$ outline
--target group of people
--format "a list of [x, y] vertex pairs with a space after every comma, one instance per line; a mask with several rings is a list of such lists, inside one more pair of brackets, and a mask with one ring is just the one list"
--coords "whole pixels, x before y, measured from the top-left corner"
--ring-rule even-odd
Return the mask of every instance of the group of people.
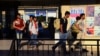
[[[20, 43], [23, 36], [23, 31], [27, 33], [26, 35], [31, 39], [37, 39], [38, 31], [38, 22], [36, 17], [32, 15], [30, 15], [30, 18], [27, 22], [26, 20], [26, 24], [21, 17], [22, 16], [18, 13], [16, 18], [13, 23], [13, 28], [14, 28], [16, 32], [16, 36], [18, 40], [18, 44], [20, 48]], [[34, 45], [38, 44], [38, 41], [36, 40], [32, 41], [34, 40], [30, 40], [27, 42], [31, 45], [33, 45], [36, 44]]]
[[[56, 43], [52, 48], [53, 54], [55, 54], [55, 50], [59, 45], [63, 51], [63, 54], [66, 56], [66, 53], [68, 53], [66, 50], [66, 41], [69, 37], [67, 36], [69, 35], [67, 30], [67, 26], [69, 22], [68, 21], [69, 15], [70, 17], [70, 13], [71, 12], [67, 11], [66, 10], [65, 15], [64, 17], [60, 19], [60, 28], [58, 29], [60, 33], [60, 37], [59, 42]], [[83, 13], [81, 14], [79, 14], [81, 15], [76, 17], [76, 22], [73, 23], [70, 27], [72, 37], [69, 38], [71, 38], [71, 42], [70, 40], [68, 41], [69, 47], [70, 52], [72, 50], [71, 45], [74, 43], [78, 36], [77, 36], [80, 32], [83, 33], [84, 31], [84, 24], [85, 14]], [[81, 45], [80, 47], [78, 46], [83, 44], [80, 42], [78, 42], [75, 47], [81, 49], [81, 51], [83, 51], [88, 52], [88, 50], [84, 49]], [[82, 37], [81, 35], [81, 37], [80, 40]]]
[[[30, 18], [27, 22], [26, 20], [26, 24], [20, 16], [20, 14], [17, 14], [17, 16], [13, 23], [13, 27], [16, 31], [16, 36], [18, 40], [19, 38], [18, 43], [19, 47], [20, 45], [21, 40], [19, 39], [22, 39], [22, 32], [25, 31], [26, 32], [28, 37], [31, 39], [37, 39], [38, 31], [38, 22], [36, 17], [32, 15], [30, 15]], [[68, 37], [68, 35], [67, 26], [69, 22], [68, 21], [69, 15], [70, 17], [70, 13], [71, 12], [67, 11], [66, 10], [65, 15], [64, 17], [60, 19], [59, 24], [60, 24], [60, 28], [56, 30], [56, 29], [53, 31], [59, 31], [60, 33], [60, 38], [58, 43], [57, 43], [52, 47], [53, 53], [55, 53], [55, 49], [60, 45], [63, 51], [64, 55], [65, 55], [67, 51], [66, 50], [66, 40]], [[76, 17], [76, 22], [73, 23], [70, 28], [72, 36], [73, 36], [71, 41], [68, 41], [68, 43], [74, 43], [77, 38], [77, 36], [80, 32], [84, 32], [84, 24], [85, 14], [83, 13], [81, 14], [79, 14], [81, 15]], [[38, 41], [36, 40], [29, 40], [28, 43], [33, 45], [37, 45], [38, 43]], [[71, 48], [70, 49], [71, 45], [69, 44], [69, 49], [70, 47], [69, 51]], [[75, 46], [77, 47], [79, 43]], [[83, 51], [82, 47], [78, 47], [81, 48]], [[85, 51], [87, 51], [86, 49]], [[53, 25], [53, 22], [52, 23]]]

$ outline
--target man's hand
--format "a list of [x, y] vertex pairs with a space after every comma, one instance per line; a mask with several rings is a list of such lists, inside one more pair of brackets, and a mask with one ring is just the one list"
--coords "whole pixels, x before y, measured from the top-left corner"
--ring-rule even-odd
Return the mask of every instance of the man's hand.
[[20, 30], [22, 30], [20, 28], [16, 27], [14, 28]]
[[30, 30], [30, 35], [32, 35], [32, 32]]
[[37, 36], [39, 34], [37, 31]]
[[61, 33], [63, 33], [63, 30], [62, 25], [61, 23], [60, 28]]
[[82, 31], [81, 27], [79, 30]]
[[60, 32], [63, 33], [63, 31]]
[[26, 33], [26, 30], [23, 31]]

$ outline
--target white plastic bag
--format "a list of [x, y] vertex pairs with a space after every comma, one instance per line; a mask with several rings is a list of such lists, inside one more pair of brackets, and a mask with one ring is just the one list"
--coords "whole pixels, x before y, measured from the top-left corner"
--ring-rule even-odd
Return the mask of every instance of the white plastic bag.
[[[55, 34], [55, 39], [60, 39], [60, 34], [61, 33], [57, 32]], [[56, 40], [55, 43], [56, 43], [60, 40]]]
[[71, 31], [72, 30], [68, 30], [67, 35], [67, 39], [72, 39], [73, 37]]

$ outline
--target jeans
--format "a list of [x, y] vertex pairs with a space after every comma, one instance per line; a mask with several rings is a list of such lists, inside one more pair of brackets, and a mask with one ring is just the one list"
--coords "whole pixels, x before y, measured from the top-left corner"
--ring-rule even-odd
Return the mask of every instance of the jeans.
[[59, 42], [66, 42], [67, 37], [67, 33], [60, 33], [60, 38]]
[[22, 31], [18, 30], [16, 30], [16, 37], [18, 40], [18, 47], [20, 47], [20, 44], [21, 40], [19, 39], [22, 39], [22, 35], [23, 35]]
[[63, 51], [64, 56], [65, 56], [66, 52], [66, 45], [67, 33], [60, 33], [60, 38], [59, 42], [55, 44], [52, 48], [53, 48], [53, 53], [55, 53], [55, 48], [56, 50], [57, 46], [60, 46], [60, 44]]
[[22, 33], [23, 35], [22, 31], [18, 30], [16, 30], [16, 35], [17, 39], [22, 39]]
[[35, 34], [33, 34], [29, 37], [31, 37], [30, 44], [34, 45], [38, 44], [37, 37], [37, 35]]

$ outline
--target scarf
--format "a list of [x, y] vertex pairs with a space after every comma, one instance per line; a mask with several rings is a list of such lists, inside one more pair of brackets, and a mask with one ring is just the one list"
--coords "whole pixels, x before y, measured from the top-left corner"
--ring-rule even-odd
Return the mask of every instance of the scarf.
[[38, 22], [34, 21], [35, 28], [37, 29], [37, 23]]

